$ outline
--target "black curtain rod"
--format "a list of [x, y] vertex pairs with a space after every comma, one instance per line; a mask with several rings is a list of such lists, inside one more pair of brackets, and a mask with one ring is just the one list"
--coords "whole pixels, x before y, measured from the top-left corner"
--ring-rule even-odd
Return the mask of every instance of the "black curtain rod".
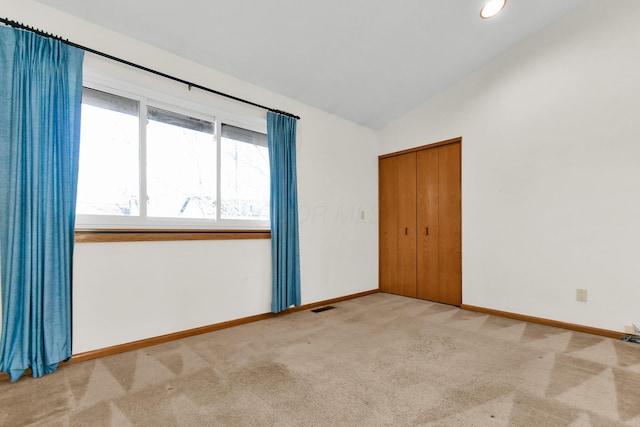
[[280, 110], [262, 105], [254, 102], [231, 95], [194, 83], [129, 61], [91, 48], [80, 45], [56, 35], [48, 33], [36, 28], [5, 18], [0, 18], [0, 22], [12, 27], [28, 31], [44, 37], [51, 38], [70, 46], [81, 49], [85, 51], [150, 73], [156, 75], [187, 85], [189, 89], [195, 88], [239, 102], [300, 120], [299, 116]]

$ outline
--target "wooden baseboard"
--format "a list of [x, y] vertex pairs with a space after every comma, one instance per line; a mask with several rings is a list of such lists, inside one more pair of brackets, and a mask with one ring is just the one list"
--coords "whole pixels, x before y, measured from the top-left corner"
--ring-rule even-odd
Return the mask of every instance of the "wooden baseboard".
[[[192, 329], [150, 338], [104, 348], [81, 353], [72, 356], [72, 359], [68, 362], [60, 362], [59, 367], [71, 364], [79, 363], [94, 359], [113, 355], [169, 342], [189, 337], [216, 331], [288, 314], [311, 309], [318, 307], [365, 296], [378, 293], [378, 289], [358, 293], [290, 308], [280, 313], [266, 313]], [[0, 381], [8, 380], [9, 376], [5, 373], [0, 373]], [[26, 376], [31, 373], [30, 369], [24, 372]]]
[[625, 333], [580, 325], [531, 316], [508, 312], [463, 304], [460, 307], [461, 309], [493, 315], [549, 326], [581, 332], [617, 339], [625, 335]]

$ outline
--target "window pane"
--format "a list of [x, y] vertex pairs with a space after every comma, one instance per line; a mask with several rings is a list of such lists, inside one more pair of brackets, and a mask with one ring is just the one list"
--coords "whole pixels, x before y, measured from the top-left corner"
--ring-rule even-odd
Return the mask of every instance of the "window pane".
[[240, 128], [223, 124], [221, 140], [221, 219], [265, 220], [269, 220], [269, 198], [270, 186], [269, 161], [266, 135]]
[[75, 211], [79, 214], [100, 215], [139, 215], [139, 133], [138, 102], [125, 98], [83, 87], [83, 94], [77, 207]]
[[210, 122], [163, 110], [153, 107], [148, 107], [147, 140], [147, 187], [148, 199], [147, 214], [152, 217], [163, 217], [215, 219], [216, 209], [215, 205], [216, 195], [216, 154], [214, 132], [214, 125]]

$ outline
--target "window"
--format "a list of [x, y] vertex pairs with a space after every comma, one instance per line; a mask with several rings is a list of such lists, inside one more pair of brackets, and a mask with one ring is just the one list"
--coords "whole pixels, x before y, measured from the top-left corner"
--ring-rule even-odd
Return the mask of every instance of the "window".
[[146, 151], [147, 163], [147, 215], [151, 217], [216, 219], [216, 147], [213, 123], [182, 115], [153, 107], [148, 107], [148, 114], [146, 131], [147, 139]]
[[269, 195], [270, 189], [268, 152], [266, 135], [222, 123], [221, 152], [221, 218], [226, 219], [269, 220]]
[[93, 90], [83, 89], [80, 161], [76, 214], [125, 216], [139, 214], [139, 103], [129, 99]]
[[269, 227], [269, 164], [266, 134], [240, 125], [227, 123], [222, 119], [186, 111], [177, 107], [143, 98], [129, 97], [85, 87], [83, 91], [82, 119], [77, 210], [77, 228], [200, 228], [204, 229], [231, 228], [238, 229], [251, 228], [264, 229]]

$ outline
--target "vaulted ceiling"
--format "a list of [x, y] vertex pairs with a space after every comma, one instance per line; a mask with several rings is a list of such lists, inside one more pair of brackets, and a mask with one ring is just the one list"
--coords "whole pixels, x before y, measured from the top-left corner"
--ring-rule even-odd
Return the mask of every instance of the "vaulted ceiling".
[[182, 56], [225, 73], [374, 129], [380, 129], [521, 41], [588, 0], [509, 0], [503, 12], [495, 18], [483, 21], [478, 13], [487, 0], [328, 0], [316, 1], [294, 0], [209, 0], [112, 0], [101, 2], [81, 0], [36, 0], [42, 3]]

